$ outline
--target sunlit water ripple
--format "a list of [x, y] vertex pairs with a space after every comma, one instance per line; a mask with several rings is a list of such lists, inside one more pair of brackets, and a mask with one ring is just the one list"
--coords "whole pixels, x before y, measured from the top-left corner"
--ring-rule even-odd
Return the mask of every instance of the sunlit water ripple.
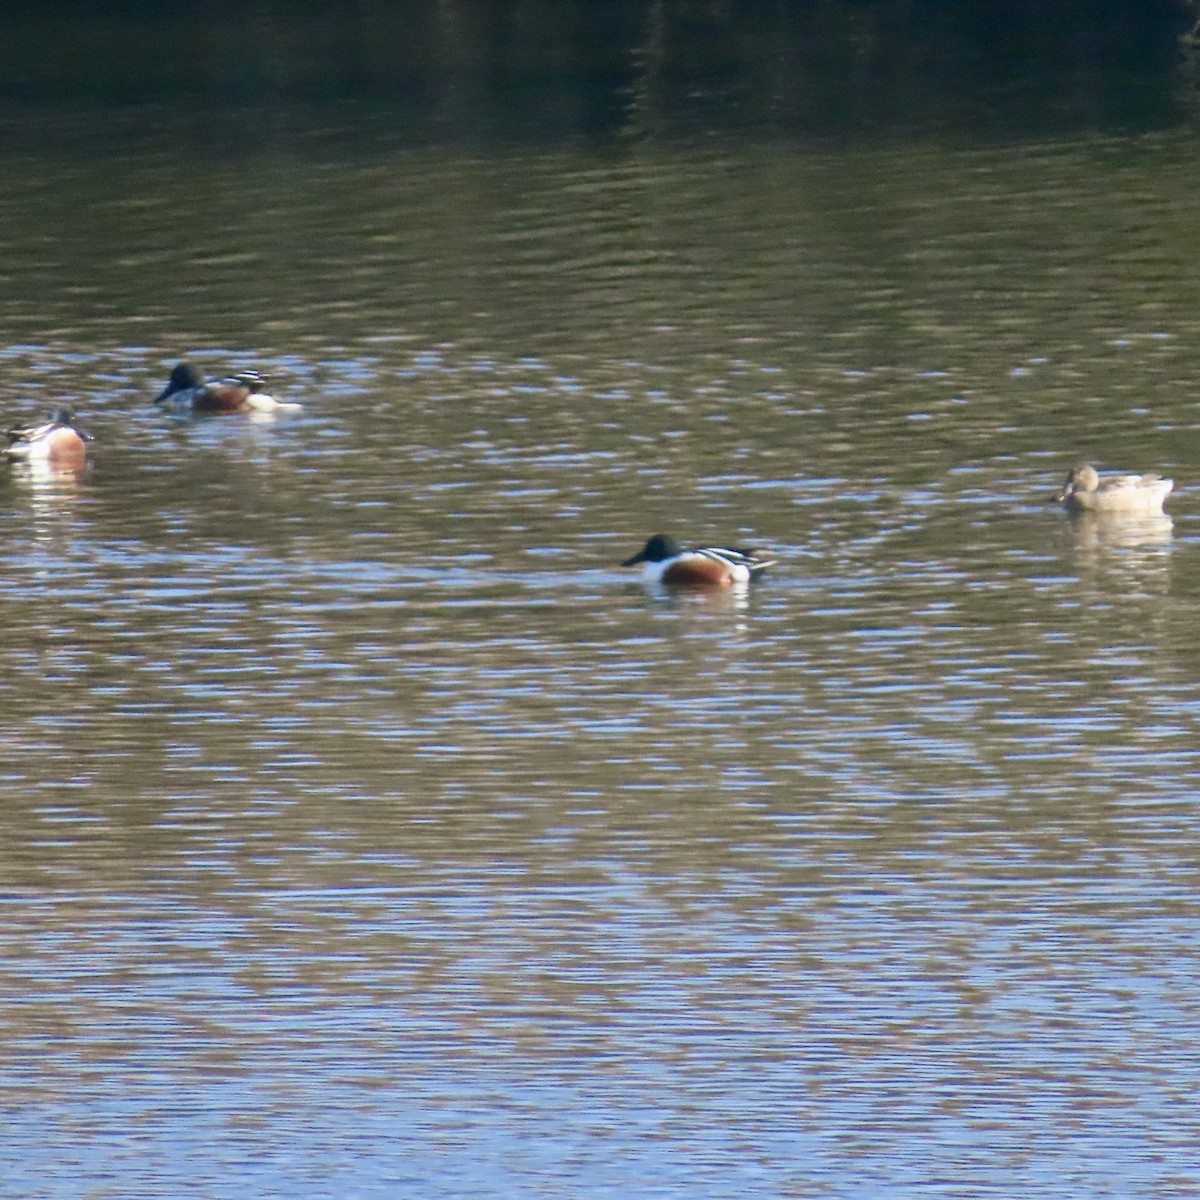
[[[1200, 1186], [1196, 1155], [1196, 718], [1194, 308], [1133, 265], [1090, 305], [1072, 294], [1070, 271], [1123, 216], [1121, 188], [1152, 187], [1166, 220], [1193, 186], [1180, 145], [1148, 139], [1121, 168], [1119, 146], [1035, 148], [1041, 183], [1005, 151], [790, 155], [726, 151], [608, 164], [578, 154], [495, 161], [354, 161], [305, 192], [265, 167], [253, 193], [300, 240], [279, 260], [276, 227], [252, 204], [198, 209], [192, 254], [235, 231], [267, 294], [294, 298], [275, 318], [222, 283], [178, 282], [118, 335], [87, 305], [37, 293], [44, 261], [16, 256], [6, 307], [21, 330], [45, 299], [56, 333], [0, 349], [13, 420], [70, 402], [94, 429], [93, 468], [80, 480], [0, 476], [8, 534], [0, 587], [5, 927], [0, 943], [5, 1195], [510, 1195], [1170, 1195]], [[70, 244], [86, 283], [136, 295], [185, 245], [171, 206], [185, 182], [154, 147], [129, 159], [146, 205], [79, 206], [111, 236]], [[616, 565], [656, 530], [772, 549], [780, 562], [750, 595], [658, 596]], [[169, 420], [148, 403], [184, 352], [214, 371], [252, 361], [304, 409], [271, 422]], [[1046, 501], [1077, 455], [1176, 474], [1171, 522], [1073, 523]], [[4, 204], [28, 222], [39, 210], [9, 178]], [[837, 207], [847, 179], [863, 185], [853, 215]], [[113, 183], [84, 173], [84, 197]]]

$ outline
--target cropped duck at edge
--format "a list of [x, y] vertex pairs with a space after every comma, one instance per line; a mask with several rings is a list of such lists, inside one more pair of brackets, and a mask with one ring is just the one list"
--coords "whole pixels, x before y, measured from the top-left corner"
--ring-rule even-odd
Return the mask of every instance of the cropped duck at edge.
[[773, 563], [772, 559], [761, 557], [753, 551], [713, 547], [682, 549], [673, 538], [660, 534], [650, 537], [642, 551], [623, 562], [624, 567], [643, 564], [643, 580], [651, 584], [685, 587], [726, 587], [746, 584]]
[[1082, 464], [1071, 469], [1063, 488], [1056, 498], [1069, 512], [1148, 517], [1163, 515], [1164, 501], [1173, 488], [1173, 481], [1155, 473], [1140, 475], [1130, 474], [1101, 477], [1091, 465]]
[[181, 362], [172, 371], [166, 388], [153, 402], [169, 411], [180, 413], [213, 414], [248, 412], [273, 412], [300, 408], [296, 403], [279, 401], [264, 392], [265, 380], [257, 371], [245, 371], [216, 382], [206, 382], [200, 371], [190, 363]]
[[8, 445], [4, 449], [5, 457], [13, 461], [23, 461], [57, 470], [77, 470], [85, 466], [87, 451], [86, 444], [92, 437], [76, 426], [73, 415], [69, 409], [60, 407], [53, 410], [47, 422], [39, 425], [7, 430]]

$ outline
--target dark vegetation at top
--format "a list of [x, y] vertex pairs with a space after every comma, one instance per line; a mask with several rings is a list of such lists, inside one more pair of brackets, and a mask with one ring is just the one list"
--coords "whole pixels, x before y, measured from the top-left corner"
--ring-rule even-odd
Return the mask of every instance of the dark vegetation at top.
[[1195, 74], [1189, 34], [1198, 15], [1190, 0], [622, 0], [212, 0], [172, 6], [152, 0], [9, 0], [0, 27], [0, 102], [46, 104], [80, 101], [109, 106], [161, 104], [225, 109], [347, 101], [387, 106], [417, 127], [463, 136], [669, 134], [708, 128], [809, 132], [910, 124], [1156, 125], [1175, 119], [1188, 105]]

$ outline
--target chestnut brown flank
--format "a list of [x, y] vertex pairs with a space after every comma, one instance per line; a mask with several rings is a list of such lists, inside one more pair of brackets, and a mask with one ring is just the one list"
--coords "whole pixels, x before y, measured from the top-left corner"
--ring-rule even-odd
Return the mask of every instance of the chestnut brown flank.
[[197, 395], [194, 404], [194, 412], [236, 412], [243, 408], [251, 393], [249, 387], [233, 384], [209, 384]]
[[84, 440], [73, 428], [64, 427], [55, 430], [48, 435], [47, 461], [58, 464], [82, 463], [86, 457], [86, 446]]
[[663, 584], [682, 586], [729, 586], [735, 581], [728, 565], [716, 560], [697, 555], [684, 557], [667, 568], [662, 577]]

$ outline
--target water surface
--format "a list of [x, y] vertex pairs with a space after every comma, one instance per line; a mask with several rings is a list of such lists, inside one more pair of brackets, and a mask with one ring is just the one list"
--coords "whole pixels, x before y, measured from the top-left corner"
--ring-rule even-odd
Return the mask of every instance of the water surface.
[[[935, 136], [806, 146], [762, 140], [433, 148], [327, 119], [241, 149], [217, 131], [118, 121], [89, 150], [62, 114], [10, 138], [0, 182], [0, 384], [14, 422], [69, 402], [96, 433], [92, 469], [80, 480], [2, 473], [0, 866], [6, 915], [0, 940], [5, 1195], [1179, 1196], [1197, 1188], [1197, 701], [1197, 148], [1191, 131], [984, 143]], [[749, 596], [655, 596], [616, 565], [659, 528], [688, 539], [770, 547], [780, 562]], [[184, 355], [213, 372], [256, 364], [304, 411], [271, 421], [172, 421], [148, 403]], [[1077, 458], [1174, 475], [1170, 522], [1074, 524], [1046, 501]]]

